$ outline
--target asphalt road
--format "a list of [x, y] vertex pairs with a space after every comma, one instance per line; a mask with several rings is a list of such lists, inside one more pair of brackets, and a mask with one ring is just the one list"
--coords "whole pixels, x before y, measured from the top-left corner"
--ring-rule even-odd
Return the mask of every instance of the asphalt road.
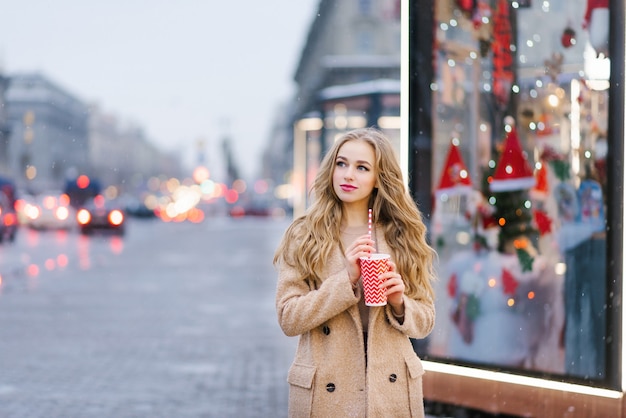
[[297, 340], [284, 336], [277, 325], [274, 303], [276, 273], [270, 260], [288, 221], [218, 218], [199, 224], [131, 220], [125, 237], [102, 236], [84, 237], [73, 231], [68, 233], [21, 230], [16, 243], [0, 245], [0, 418], [61, 417], [65, 418], [114, 417], [286, 417], [288, 388], [285, 379]]

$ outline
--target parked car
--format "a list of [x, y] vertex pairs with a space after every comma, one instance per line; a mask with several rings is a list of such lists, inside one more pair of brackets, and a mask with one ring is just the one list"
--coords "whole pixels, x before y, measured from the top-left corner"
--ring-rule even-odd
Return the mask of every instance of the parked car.
[[8, 241], [10, 242], [14, 241], [17, 233], [18, 223], [17, 214], [14, 207], [14, 204], [8, 196], [2, 191], [0, 191], [0, 242]]
[[76, 224], [76, 211], [70, 204], [70, 199], [68, 195], [60, 192], [49, 192], [38, 195], [25, 204], [24, 212], [26, 216], [26, 222], [29, 227], [36, 229], [72, 229]]
[[77, 212], [76, 217], [80, 230], [82, 234], [89, 234], [97, 230], [104, 231], [109, 231], [116, 234], [123, 235], [125, 231], [125, 224], [126, 216], [121, 206], [115, 201], [105, 199], [103, 195], [98, 195], [81, 207]]

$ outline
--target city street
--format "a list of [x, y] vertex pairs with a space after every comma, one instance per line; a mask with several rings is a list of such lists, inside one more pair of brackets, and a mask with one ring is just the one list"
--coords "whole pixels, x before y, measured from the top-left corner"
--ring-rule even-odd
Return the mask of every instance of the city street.
[[37, 231], [21, 228], [16, 242], [0, 244], [0, 418], [56, 417], [68, 418], [109, 417], [287, 417], [287, 391], [286, 374], [298, 341], [284, 336], [277, 324], [274, 303], [276, 272], [271, 263], [273, 252], [289, 220], [215, 218], [199, 224], [130, 219], [125, 237], [99, 235], [84, 237], [77, 232]]

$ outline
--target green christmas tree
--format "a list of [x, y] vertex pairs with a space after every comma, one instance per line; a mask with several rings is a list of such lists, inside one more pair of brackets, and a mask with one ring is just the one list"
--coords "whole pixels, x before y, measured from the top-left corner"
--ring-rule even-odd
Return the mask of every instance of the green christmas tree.
[[518, 254], [523, 272], [532, 269], [533, 259], [526, 250], [525, 244], [516, 244], [516, 240], [523, 238], [534, 240], [538, 233], [533, 224], [533, 215], [528, 191], [535, 185], [534, 175], [522, 150], [515, 129], [511, 128], [506, 137], [503, 148], [496, 165], [485, 173], [485, 180], [487, 184], [484, 188], [488, 201], [494, 208], [494, 217], [500, 228], [498, 238], [498, 251]]

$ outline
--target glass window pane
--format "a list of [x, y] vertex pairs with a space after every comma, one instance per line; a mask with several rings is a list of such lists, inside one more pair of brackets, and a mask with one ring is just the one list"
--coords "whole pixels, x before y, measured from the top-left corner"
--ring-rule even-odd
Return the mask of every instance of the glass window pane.
[[438, 320], [428, 348], [430, 356], [457, 362], [567, 376], [576, 379], [606, 379], [605, 337], [606, 318], [606, 232], [607, 156], [611, 152], [607, 134], [609, 81], [608, 34], [608, 10], [588, 10], [586, 1], [554, 0], [549, 2], [496, 0], [471, 2], [436, 1], [435, 82], [433, 88], [433, 191], [432, 240], [439, 254]]

